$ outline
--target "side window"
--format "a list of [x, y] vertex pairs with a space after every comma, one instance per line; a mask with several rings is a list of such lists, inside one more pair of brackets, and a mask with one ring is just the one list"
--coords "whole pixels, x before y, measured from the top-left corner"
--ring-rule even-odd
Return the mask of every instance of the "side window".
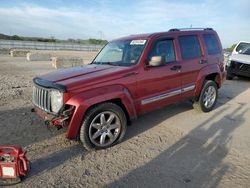
[[172, 62], [176, 60], [174, 47], [173, 40], [159, 40], [161, 41], [157, 41], [154, 46], [151, 52], [150, 53], [150, 59], [153, 56], [164, 56], [166, 64], [167, 63]]
[[207, 50], [207, 51], [209, 55], [218, 54], [221, 52], [220, 49], [218, 41], [215, 35], [213, 34], [204, 34], [203, 36]]
[[182, 58], [185, 59], [191, 59], [201, 57], [201, 50], [199, 41], [197, 36], [195, 35], [189, 35], [187, 36], [181, 36], [179, 37], [179, 41], [181, 52]]

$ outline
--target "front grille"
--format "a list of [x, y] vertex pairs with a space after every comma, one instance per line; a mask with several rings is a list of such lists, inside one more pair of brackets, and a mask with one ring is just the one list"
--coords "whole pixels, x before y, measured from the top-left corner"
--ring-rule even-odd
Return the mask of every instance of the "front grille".
[[50, 90], [35, 86], [33, 88], [33, 101], [34, 105], [38, 107], [47, 112], [51, 112], [51, 107], [50, 100], [51, 102]]
[[242, 71], [246, 71], [250, 70], [249, 67], [249, 65], [247, 64], [241, 64], [239, 67], [240, 70]]
[[237, 71], [250, 73], [250, 65], [248, 64], [241, 63], [236, 61], [231, 61], [232, 67], [234, 69]]

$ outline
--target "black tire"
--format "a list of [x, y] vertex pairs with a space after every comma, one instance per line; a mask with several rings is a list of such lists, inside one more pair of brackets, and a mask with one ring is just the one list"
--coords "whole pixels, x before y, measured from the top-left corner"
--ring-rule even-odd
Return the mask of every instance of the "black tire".
[[229, 73], [227, 73], [226, 78], [228, 80], [232, 80], [234, 77], [234, 75]]
[[[213, 109], [216, 104], [218, 96], [218, 89], [217, 85], [214, 81], [210, 80], [206, 80], [204, 84], [198, 100], [193, 103], [193, 107], [197, 110], [201, 112], [209, 112]], [[210, 87], [214, 88], [215, 92], [215, 97], [214, 101], [211, 106], [206, 106], [204, 103], [205, 92], [206, 92], [209, 87]]]
[[[99, 149], [104, 149], [112, 146], [120, 142], [123, 138], [125, 134], [127, 127], [127, 119], [125, 114], [121, 107], [113, 103], [107, 102], [106, 102], [95, 106], [90, 109], [86, 114], [83, 120], [83, 122], [81, 126], [79, 134], [80, 140], [85, 148], [88, 150]], [[114, 113], [119, 120], [120, 122], [120, 131], [115, 140], [113, 140], [110, 144], [103, 146], [98, 145], [91, 141], [90, 134], [90, 129], [91, 121], [92, 123], [99, 114], [109, 112]]]

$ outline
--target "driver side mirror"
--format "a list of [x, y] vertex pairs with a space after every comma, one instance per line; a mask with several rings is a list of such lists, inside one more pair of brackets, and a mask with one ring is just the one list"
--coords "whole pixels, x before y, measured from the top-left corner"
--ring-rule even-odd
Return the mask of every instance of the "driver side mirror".
[[149, 61], [147, 65], [147, 66], [151, 67], [155, 67], [164, 65], [165, 61], [165, 57], [163, 56], [152, 56]]

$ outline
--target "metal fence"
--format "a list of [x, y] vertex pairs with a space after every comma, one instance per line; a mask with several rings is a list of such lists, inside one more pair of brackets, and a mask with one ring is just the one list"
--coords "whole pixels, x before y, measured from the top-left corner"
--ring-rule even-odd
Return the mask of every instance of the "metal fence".
[[45, 42], [29, 41], [25, 41], [7, 40], [0, 40], [0, 50], [1, 48], [12, 49], [23, 49], [50, 50], [67, 50], [86, 51], [97, 51], [99, 50], [104, 46], [100, 45], [87, 45], [68, 43], [61, 43]]

